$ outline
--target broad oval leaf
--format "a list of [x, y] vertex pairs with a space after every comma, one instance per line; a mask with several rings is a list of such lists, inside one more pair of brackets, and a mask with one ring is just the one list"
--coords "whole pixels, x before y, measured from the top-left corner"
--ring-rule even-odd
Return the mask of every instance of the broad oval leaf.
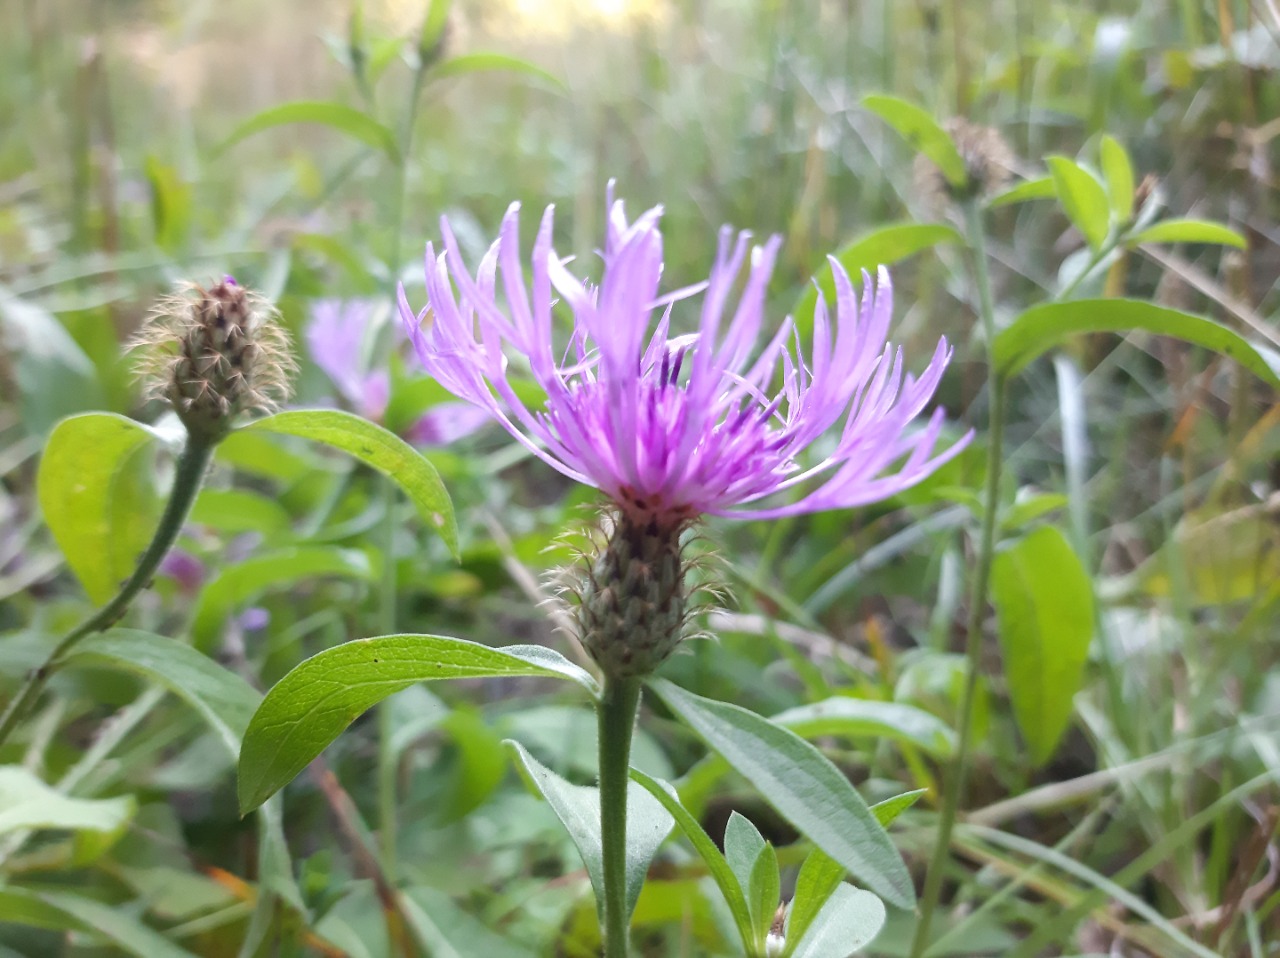
[[962, 188], [968, 179], [965, 164], [952, 138], [930, 113], [919, 106], [894, 96], [873, 94], [864, 97], [861, 104], [878, 115], [897, 131], [912, 147], [930, 159], [942, 172], [951, 185]]
[[664, 784], [633, 767], [630, 771], [631, 778], [640, 784], [663, 805], [706, 864], [710, 875], [720, 890], [730, 910], [744, 948], [749, 951], [755, 938], [750, 911], [744, 891], [725, 857], [694, 816], [690, 814]]
[[649, 684], [674, 713], [750, 782], [770, 804], [802, 833], [866, 886], [898, 907], [909, 908], [914, 902], [914, 887], [905, 865], [889, 837], [847, 778], [816, 748], [792, 732], [744, 708], [694, 695], [663, 679]]
[[219, 152], [254, 134], [280, 126], [304, 123], [324, 125], [380, 150], [395, 162], [399, 162], [400, 158], [395, 136], [391, 130], [369, 115], [359, 110], [340, 103], [328, 101], [294, 101], [265, 109], [241, 123], [219, 147]]
[[1082, 685], [1088, 650], [1093, 634], [1093, 595], [1090, 579], [1063, 533], [1053, 526], [1043, 526], [995, 556], [991, 576], [992, 599], [998, 619], [998, 632], [1014, 715], [1036, 766], [1050, 759], [1072, 716], [1074, 696]]
[[415, 505], [426, 524], [439, 533], [454, 556], [459, 557], [458, 531], [451, 501], [434, 467], [406, 442], [387, 430], [354, 414], [337, 410], [286, 410], [256, 421], [246, 427], [244, 431], [262, 431], [295, 436], [320, 442], [347, 453], [396, 482]]
[[[603, 867], [599, 788], [574, 785], [541, 764], [517, 742], [508, 739], [505, 744], [530, 782], [547, 801], [568, 832], [583, 859], [599, 906], [604, 900]], [[674, 823], [672, 817], [661, 803], [636, 782], [629, 782], [628, 789], [626, 860], [626, 900], [628, 918], [632, 914], [654, 855], [671, 830]]]
[[909, 742], [938, 757], [946, 757], [953, 751], [956, 737], [954, 731], [938, 717], [917, 707], [901, 703], [859, 699], [838, 696], [820, 702], [796, 707], [772, 716], [770, 721], [788, 728], [807, 739], [826, 734], [852, 737], [871, 736]]
[[86, 413], [62, 420], [50, 436], [40, 464], [37, 480], [38, 499], [44, 518], [70, 566], [92, 601], [100, 605], [111, 599], [136, 568], [138, 557], [146, 548], [154, 532], [155, 519], [147, 485], [138, 472], [134, 454], [160, 434], [142, 424], [113, 413]]
[[824, 904], [805, 935], [790, 955], [794, 958], [848, 958], [868, 944], [877, 936], [885, 923], [886, 915], [884, 904], [873, 893], [840, 883]]
[[1073, 160], [1065, 156], [1048, 156], [1046, 162], [1054, 181], [1057, 194], [1066, 214], [1085, 238], [1089, 246], [1095, 250], [1101, 247], [1110, 229], [1111, 209], [1105, 189], [1093, 175]]
[[251, 811], [290, 781], [362, 713], [390, 695], [419, 682], [455, 678], [535, 676], [566, 678], [577, 682], [596, 696], [599, 686], [588, 673], [551, 650], [532, 646], [490, 647], [457, 638], [431, 635], [400, 634], [352, 641], [324, 651], [300, 663], [269, 690], [251, 720], [241, 748], [238, 775], [238, 794], [242, 813]]
[[1231, 358], [1271, 385], [1280, 387], [1280, 355], [1267, 347], [1254, 344], [1227, 327], [1211, 319], [1137, 300], [1107, 298], [1044, 304], [1027, 310], [997, 336], [993, 351], [996, 366], [1006, 376], [1017, 374], [1030, 362], [1075, 334], [1101, 332], [1125, 333], [1138, 330], [1174, 337], [1209, 349]]
[[1242, 249], [1247, 247], [1245, 237], [1237, 231], [1217, 222], [1205, 220], [1183, 218], [1181, 219], [1167, 219], [1150, 226], [1128, 239], [1128, 245], [1137, 245], [1143, 243], [1195, 243], [1224, 245]]
[[367, 555], [361, 551], [320, 546], [309, 546], [284, 549], [256, 556], [224, 567], [220, 573], [205, 585], [197, 600], [191, 627], [192, 639], [196, 649], [207, 650], [214, 645], [225, 621], [236, 606], [269, 589], [294, 583], [303, 579], [322, 576], [338, 576], [368, 580], [374, 577], [374, 570]]
[[[934, 246], [945, 243], [963, 244], [963, 237], [953, 228], [944, 224], [897, 223], [881, 227], [853, 241], [835, 253], [835, 257], [855, 281], [861, 271], [893, 264]], [[818, 270], [797, 301], [792, 314], [802, 333], [811, 329], [819, 291], [830, 309], [834, 308], [836, 289], [831, 266], [829, 260]]]
[[241, 738], [262, 696], [242, 678], [184, 643], [152, 633], [128, 629], [114, 629], [104, 633], [88, 637], [79, 643], [67, 659], [72, 663], [101, 665], [139, 675], [164, 687], [191, 705], [218, 735], [234, 758], [239, 755]]

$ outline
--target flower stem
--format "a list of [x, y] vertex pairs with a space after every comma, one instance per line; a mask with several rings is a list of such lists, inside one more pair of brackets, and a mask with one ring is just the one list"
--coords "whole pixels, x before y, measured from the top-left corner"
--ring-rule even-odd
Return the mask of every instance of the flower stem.
[[933, 852], [926, 875], [921, 897], [920, 918], [916, 926], [910, 953], [911, 958], [922, 958], [928, 945], [931, 920], [937, 906], [959, 802], [966, 782], [982, 646], [982, 629], [996, 537], [1005, 408], [1005, 380], [995, 366], [993, 350], [995, 339], [994, 309], [988, 273], [982, 212], [977, 200], [965, 204], [965, 216], [987, 352], [988, 388], [990, 396], [988, 449], [982, 520], [974, 575], [969, 602], [966, 643], [966, 675], [960, 706], [960, 723], [957, 747], [946, 782]]
[[138, 566], [113, 599], [81, 624], [64, 636], [42, 665], [29, 672], [22, 686], [0, 716], [0, 744], [4, 743], [34, 705], [62, 661], [82, 639], [110, 628], [124, 615], [134, 597], [149, 584], [155, 571], [177, 538], [200, 488], [215, 442], [189, 434], [186, 445], [179, 457], [169, 499], [152, 540], [139, 560]]
[[616, 678], [606, 676], [602, 696], [597, 706], [599, 729], [599, 777], [604, 897], [601, 908], [606, 958], [626, 958], [628, 951], [628, 932], [629, 918], [626, 902], [626, 848], [627, 804], [631, 740], [640, 698], [641, 682], [633, 677]]

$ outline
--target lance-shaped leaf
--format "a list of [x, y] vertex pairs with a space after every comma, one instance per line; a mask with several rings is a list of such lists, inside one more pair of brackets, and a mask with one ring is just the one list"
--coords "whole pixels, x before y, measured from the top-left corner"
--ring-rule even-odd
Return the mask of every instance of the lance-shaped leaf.
[[401, 634], [352, 641], [324, 651], [300, 663], [268, 692], [252, 719], [244, 737], [239, 764], [238, 793], [242, 814], [255, 808], [290, 781], [362, 713], [390, 695], [422, 681], [456, 678], [539, 676], [575, 680], [595, 696], [599, 686], [588, 673], [551, 650], [536, 646], [510, 646], [500, 649], [445, 636]]

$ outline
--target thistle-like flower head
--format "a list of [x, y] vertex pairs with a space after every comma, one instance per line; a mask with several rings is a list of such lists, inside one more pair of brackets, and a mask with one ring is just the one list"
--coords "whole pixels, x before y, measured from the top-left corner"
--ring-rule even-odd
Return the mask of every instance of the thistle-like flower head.
[[289, 380], [296, 366], [289, 349], [289, 338], [270, 305], [229, 277], [207, 289], [195, 284], [183, 285], [177, 292], [161, 301], [129, 347], [141, 353], [136, 368], [148, 398], [162, 398], [170, 402], [188, 430], [214, 442], [222, 438], [240, 413], [256, 409], [270, 412], [289, 395]]
[[[887, 342], [892, 306], [890, 276], [881, 268], [875, 290], [866, 274], [860, 301], [846, 272], [834, 258], [835, 318], [820, 295], [814, 318], [811, 356], [803, 357], [789, 317], [764, 340], [766, 294], [780, 239], [752, 247], [749, 235], [722, 230], [715, 264], [706, 283], [667, 294], [660, 293], [663, 259], [658, 207], [629, 222], [621, 203], [610, 198], [602, 277], [595, 287], [574, 275], [552, 248], [553, 210], [543, 215], [526, 284], [518, 238], [518, 207], [513, 205], [475, 277], [467, 271], [448, 221], [442, 221], [445, 250], [438, 255], [429, 243], [426, 260], [427, 309], [416, 314], [400, 289], [400, 311], [427, 372], [457, 395], [485, 409], [530, 451], [567, 476], [600, 489], [636, 524], [680, 525], [700, 515], [767, 518], [862, 505], [886, 498], [922, 480], [963, 448], [968, 436], [938, 452], [945, 412], [937, 408], [919, 428], [912, 428], [932, 398], [952, 352], [943, 339], [920, 377], [907, 374], [901, 351]], [[522, 359], [546, 397], [540, 408], [530, 408], [508, 381], [512, 359]], [[671, 335], [672, 304], [701, 293], [701, 318], [695, 333]], [[557, 299], [571, 310], [574, 326], [564, 342], [555, 340], [553, 310]]]

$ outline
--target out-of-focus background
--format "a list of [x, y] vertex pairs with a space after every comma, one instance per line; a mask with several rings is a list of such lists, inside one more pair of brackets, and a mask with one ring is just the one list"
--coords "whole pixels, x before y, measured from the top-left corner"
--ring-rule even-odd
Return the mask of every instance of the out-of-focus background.
[[[895, 266], [896, 334], [917, 371], [941, 333], [957, 345], [940, 397], [959, 432], [987, 421], [983, 350], [957, 209], [932, 168], [862, 98], [887, 92], [917, 103], [962, 138], [956, 119], [996, 131], [969, 139], [990, 193], [1046, 180], [1046, 156], [1064, 154], [1097, 171], [1104, 133], [1131, 156], [1139, 212], [1226, 225], [1233, 233], [1171, 233], [1172, 242], [1091, 246], [1048, 186], [986, 214], [998, 326], [1052, 298], [1127, 296], [1206, 316], [1275, 351], [1280, 300], [1280, 13], [1274, 0], [994, 1], [930, 0], [459, 0], [430, 14], [422, 2], [5, 0], [0, 15], [0, 670], [7, 696], [56, 635], [90, 607], [38, 507], [40, 453], [59, 418], [92, 409], [156, 420], [162, 409], [142, 403], [122, 346], [173, 282], [234, 276], [276, 302], [299, 350], [298, 404], [356, 407], [307, 337], [322, 298], [359, 301], [369, 324], [363, 364], [393, 370], [385, 424], [408, 435], [417, 415], [444, 400], [390, 335], [395, 283], [422, 306], [421, 255], [445, 214], [474, 264], [512, 200], [524, 203], [526, 239], [544, 205], [557, 205], [556, 248], [594, 263], [610, 179], [633, 213], [662, 204], [669, 289], [704, 278], [723, 224], [786, 238], [770, 297], [778, 320], [798, 307], [829, 253], [865, 246]], [[1010, 545], [1040, 523], [1063, 527], [1087, 575], [1097, 623], [1080, 688], [1063, 693], [1071, 726], [1050, 759], [1031, 761], [1009, 703], [1048, 672], [1006, 674], [994, 640], [986, 657], [970, 809], [1009, 840], [965, 832], [946, 885], [949, 935], [932, 954], [1278, 955], [1277, 843], [1280, 416], [1274, 390], [1221, 355], [1139, 333], [1079, 337], [1020, 376], [1010, 391], [1002, 535]], [[539, 577], [570, 557], [547, 543], [588, 518], [591, 497], [523, 456], [499, 429], [468, 429], [451, 447], [417, 436], [453, 496], [463, 536], [461, 566], [401, 507], [388, 560], [384, 495], [373, 478], [308, 446], [244, 436], [228, 442], [173, 564], [135, 611], [133, 624], [195, 644], [262, 689], [310, 652], [378, 631], [388, 612], [401, 630], [560, 644], [539, 608]], [[591, 713], [578, 701], [530, 681], [409, 690], [391, 712], [398, 739], [360, 723], [284, 796], [285, 873], [296, 877], [300, 908], [278, 906], [287, 948], [371, 958], [394, 954], [367, 849], [377, 847], [413, 903], [406, 920], [431, 955], [591, 955], [599, 940], [581, 864], [549, 811], [513, 775], [499, 741], [514, 735], [572, 781], [592, 780]], [[983, 459], [981, 430], [972, 451], [923, 488], [871, 509], [770, 524], [711, 525], [733, 597], [714, 643], [696, 643], [668, 667], [685, 687], [770, 714], [837, 695], [910, 707], [917, 725], [884, 715], [822, 743], [871, 798], [933, 786], [954, 740], [964, 584]], [[0, 756], [78, 799], [133, 803], [97, 830], [74, 816], [51, 837], [1, 828], [0, 955], [161, 954], [151, 932], [195, 955], [238, 955], [268, 884], [257, 823], [237, 817], [232, 760], [195, 713], [171, 698], [146, 703], [135, 680], [93, 671], [61, 677], [30, 728]], [[642, 955], [733, 954], [695, 861], [674, 839], [653, 871], [636, 919]], [[797, 837], [741, 779], [713, 775], [685, 797], [714, 835], [735, 807], [781, 846]], [[659, 707], [644, 717], [636, 765], [677, 780], [702, 754]], [[121, 471], [129, 504], [103, 520], [144, 544], [167, 472], [164, 454]], [[894, 832], [917, 876], [927, 854], [933, 804], [927, 799]], [[912, 920], [895, 913], [871, 953], [905, 954]], [[98, 753], [111, 719], [128, 731]]]

